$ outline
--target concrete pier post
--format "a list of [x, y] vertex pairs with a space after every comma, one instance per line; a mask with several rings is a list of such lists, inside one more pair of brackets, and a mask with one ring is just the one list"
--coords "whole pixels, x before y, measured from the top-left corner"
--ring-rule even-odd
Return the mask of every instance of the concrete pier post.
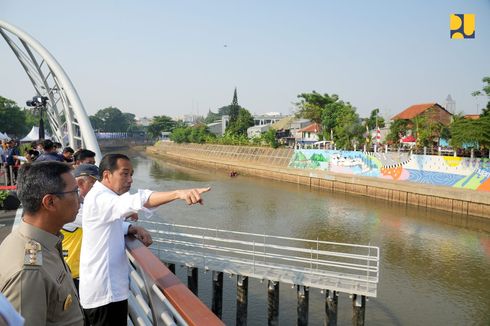
[[213, 271], [212, 277], [213, 281], [212, 304], [212, 309], [213, 313], [221, 319], [222, 317], [222, 310], [223, 288], [223, 272]]
[[236, 325], [239, 326], [243, 325], [247, 325], [248, 293], [248, 277], [240, 275], [237, 275], [237, 294], [236, 317]]
[[325, 312], [326, 313], [325, 318], [324, 325], [327, 326], [335, 326], [337, 325], [338, 303], [338, 295], [337, 291], [327, 290], [326, 291]]
[[271, 326], [275, 326], [279, 325], [278, 321], [279, 311], [279, 282], [275, 282], [270, 280], [268, 282], [268, 325]]
[[352, 325], [355, 326], [364, 326], [365, 322], [366, 299], [366, 296], [362, 296], [353, 294], [352, 296], [353, 308], [353, 312]]
[[171, 263], [166, 263], [166, 265], [170, 271], [174, 274], [175, 274], [175, 264]]
[[187, 268], [188, 282], [188, 287], [197, 297], [198, 295], [198, 269], [194, 267], [189, 267]]
[[304, 326], [308, 325], [308, 316], [309, 294], [309, 288], [304, 286], [298, 285], [297, 286], [297, 298], [298, 302], [297, 307], [297, 325], [300, 326]]

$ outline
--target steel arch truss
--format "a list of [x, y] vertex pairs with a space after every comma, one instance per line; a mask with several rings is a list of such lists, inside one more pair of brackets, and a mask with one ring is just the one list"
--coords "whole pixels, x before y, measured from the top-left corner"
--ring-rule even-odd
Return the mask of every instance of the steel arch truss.
[[101, 156], [99, 147], [88, 117], [84, 109], [80, 99], [73, 85], [63, 69], [50, 53], [37, 41], [25, 32], [5, 22], [0, 20], [0, 33], [23, 67], [38, 96], [45, 96], [49, 99], [46, 109], [47, 116], [53, 132], [53, 137], [62, 144], [68, 143], [72, 148], [84, 147], [94, 151], [97, 156], [97, 161], [100, 161]]

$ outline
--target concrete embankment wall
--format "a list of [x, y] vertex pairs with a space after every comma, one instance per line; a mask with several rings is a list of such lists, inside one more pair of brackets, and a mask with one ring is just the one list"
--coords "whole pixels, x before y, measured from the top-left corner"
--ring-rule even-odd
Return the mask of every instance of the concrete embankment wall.
[[490, 195], [486, 192], [431, 185], [420, 184], [404, 181], [399, 181], [328, 172], [323, 171], [288, 168], [289, 163], [294, 153], [293, 149], [273, 149], [269, 148], [214, 145], [159, 143], [154, 146], [147, 148], [147, 152], [173, 162], [189, 166], [196, 166], [226, 171], [236, 171], [242, 174], [305, 185], [315, 189], [347, 193], [371, 197], [414, 206], [438, 209], [459, 214], [490, 218]]

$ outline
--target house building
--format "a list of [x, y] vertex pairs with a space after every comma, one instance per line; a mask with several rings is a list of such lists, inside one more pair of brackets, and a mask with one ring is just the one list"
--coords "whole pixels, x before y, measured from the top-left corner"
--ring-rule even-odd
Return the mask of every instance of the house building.
[[301, 134], [297, 131], [311, 124], [311, 121], [308, 119], [295, 119], [294, 116], [287, 116], [278, 121], [270, 126], [277, 131], [276, 136], [279, 142], [280, 143], [291, 147], [295, 146], [296, 138], [301, 138]]
[[247, 130], [247, 134], [248, 138], [251, 138], [260, 137], [261, 134], [268, 131], [271, 127], [271, 126], [270, 122], [269, 124], [261, 125], [256, 125], [248, 128]]
[[310, 145], [315, 143], [319, 141], [320, 137], [318, 136], [322, 133], [322, 129], [320, 124], [316, 123], [312, 123], [305, 127], [298, 130], [297, 129], [296, 135], [300, 135], [300, 137], [296, 137], [296, 143], [300, 145], [301, 146]]
[[207, 125], [209, 132], [217, 136], [223, 136], [229, 123], [229, 116], [227, 115], [223, 115], [221, 119]]
[[422, 116], [426, 117], [433, 121], [439, 122], [444, 125], [448, 126], [451, 121], [452, 114], [443, 107], [437, 103], [425, 103], [423, 104], [419, 104], [413, 105], [409, 107], [403, 111], [393, 117], [392, 120], [411, 120], [417, 117]]
[[270, 125], [275, 123], [279, 121], [284, 117], [281, 113], [277, 112], [271, 112], [259, 115], [254, 115], [253, 117], [255, 126], [262, 125]]

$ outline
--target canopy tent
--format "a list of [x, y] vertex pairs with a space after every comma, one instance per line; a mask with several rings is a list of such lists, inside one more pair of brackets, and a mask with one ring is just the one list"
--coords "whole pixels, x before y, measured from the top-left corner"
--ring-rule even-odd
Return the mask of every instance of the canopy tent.
[[[31, 130], [24, 138], [20, 139], [20, 142], [26, 142], [35, 141], [39, 139], [39, 127], [35, 126], [33, 126]], [[45, 133], [45, 139], [51, 139], [50, 135], [46, 132]]]
[[416, 138], [414, 136], [410, 135], [409, 136], [402, 138], [401, 142], [404, 143], [412, 143], [416, 142]]
[[5, 134], [1, 132], [0, 133], [0, 140], [10, 140], [10, 138], [5, 132]]

